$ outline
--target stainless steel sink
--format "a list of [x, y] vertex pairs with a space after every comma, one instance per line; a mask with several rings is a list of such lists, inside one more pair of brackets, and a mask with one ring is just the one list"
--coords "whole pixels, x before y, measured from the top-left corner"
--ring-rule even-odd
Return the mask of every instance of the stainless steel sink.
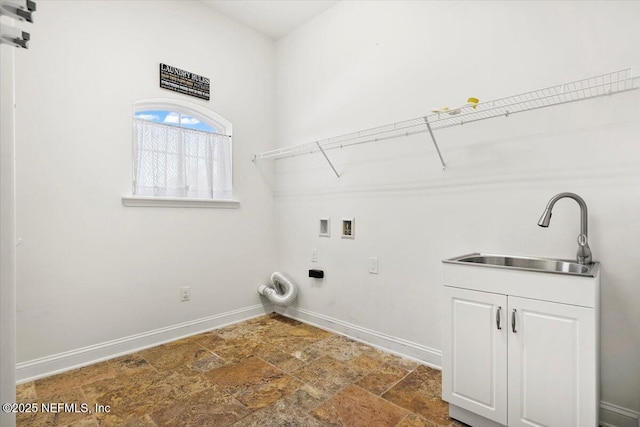
[[503, 268], [550, 273], [576, 275], [594, 277], [598, 263], [587, 264], [583, 265], [569, 260], [515, 256], [474, 253], [445, 260], [443, 262], [448, 263], [465, 264], [497, 268]]

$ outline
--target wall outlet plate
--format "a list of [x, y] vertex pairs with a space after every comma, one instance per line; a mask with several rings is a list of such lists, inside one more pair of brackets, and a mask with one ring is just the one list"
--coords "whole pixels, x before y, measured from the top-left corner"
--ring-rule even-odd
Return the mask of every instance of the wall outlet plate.
[[342, 231], [341, 237], [347, 239], [354, 239], [355, 237], [355, 218], [345, 218], [347, 219], [342, 219], [342, 228], [341, 233]]
[[378, 274], [378, 258], [376, 257], [370, 257], [369, 260], [369, 268], [368, 270], [370, 274]]
[[190, 301], [190, 287], [181, 287], [180, 292], [180, 300], [181, 302], [185, 302]]

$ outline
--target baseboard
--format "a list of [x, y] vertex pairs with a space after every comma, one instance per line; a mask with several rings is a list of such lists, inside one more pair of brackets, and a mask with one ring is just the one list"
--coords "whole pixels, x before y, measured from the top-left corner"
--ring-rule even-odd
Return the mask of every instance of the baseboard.
[[605, 427], [640, 427], [640, 414], [636, 411], [621, 407], [617, 405], [602, 401], [600, 403], [600, 424]]
[[134, 352], [193, 335], [211, 330], [273, 312], [273, 307], [269, 304], [259, 304], [247, 307], [154, 330], [53, 355], [16, 364], [16, 380], [19, 384], [78, 368]]
[[442, 352], [410, 341], [388, 335], [359, 326], [350, 323], [301, 308], [274, 306], [275, 311], [285, 316], [302, 321], [370, 345], [377, 347], [381, 349], [419, 362], [437, 369], [441, 369], [442, 363]]

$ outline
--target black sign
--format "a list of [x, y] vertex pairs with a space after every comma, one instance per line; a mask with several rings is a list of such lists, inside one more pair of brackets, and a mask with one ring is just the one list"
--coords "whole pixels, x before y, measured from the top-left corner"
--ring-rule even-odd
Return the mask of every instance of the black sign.
[[159, 73], [160, 81], [160, 87], [184, 94], [207, 100], [210, 100], [210, 79], [175, 67], [160, 63]]

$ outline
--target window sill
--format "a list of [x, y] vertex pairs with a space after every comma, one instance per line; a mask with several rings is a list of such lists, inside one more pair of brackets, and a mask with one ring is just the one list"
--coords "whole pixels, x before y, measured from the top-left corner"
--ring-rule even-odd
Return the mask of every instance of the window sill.
[[167, 207], [190, 208], [206, 208], [229, 209], [236, 209], [240, 207], [240, 202], [237, 200], [219, 200], [180, 198], [163, 198], [136, 196], [122, 196], [122, 204], [127, 207]]

